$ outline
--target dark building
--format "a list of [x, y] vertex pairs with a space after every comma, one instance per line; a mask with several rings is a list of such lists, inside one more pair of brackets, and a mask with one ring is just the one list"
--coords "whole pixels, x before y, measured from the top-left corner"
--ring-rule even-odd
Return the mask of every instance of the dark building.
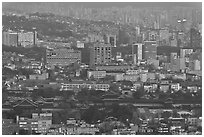
[[157, 45], [156, 41], [146, 41], [144, 42], [143, 51], [143, 58], [146, 59], [156, 59], [157, 57]]
[[130, 39], [127, 33], [124, 29], [120, 29], [119, 31], [118, 38], [118, 44], [128, 44]]

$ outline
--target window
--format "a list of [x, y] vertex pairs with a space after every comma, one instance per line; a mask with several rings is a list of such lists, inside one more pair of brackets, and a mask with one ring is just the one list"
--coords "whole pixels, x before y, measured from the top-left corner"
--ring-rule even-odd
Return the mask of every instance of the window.
[[19, 122], [19, 124], [27, 124], [27, 122]]

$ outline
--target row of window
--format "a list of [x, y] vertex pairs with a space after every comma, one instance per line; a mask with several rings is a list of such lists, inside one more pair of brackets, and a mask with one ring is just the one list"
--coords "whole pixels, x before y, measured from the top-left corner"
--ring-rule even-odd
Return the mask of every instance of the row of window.
[[95, 50], [101, 50], [99, 49], [104, 50], [111, 50], [111, 47], [105, 47], [99, 48], [101, 47], [95, 47]]
[[109, 85], [107, 84], [103, 84], [91, 85], [87, 84], [89, 85], [85, 85], [81, 84], [83, 85], [73, 84], [65, 84], [67, 85], [62, 85], [62, 87], [67, 88], [83, 88], [90, 87], [103, 88], [109, 88]]
[[70, 56], [72, 57], [47, 57], [47, 59], [71, 59], [69, 60], [75, 59], [79, 59], [81, 57], [76, 57]]

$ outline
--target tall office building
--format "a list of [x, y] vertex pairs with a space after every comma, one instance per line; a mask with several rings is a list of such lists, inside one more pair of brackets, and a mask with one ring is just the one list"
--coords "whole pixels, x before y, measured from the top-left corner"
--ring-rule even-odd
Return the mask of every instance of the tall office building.
[[157, 57], [157, 45], [156, 41], [146, 41], [144, 42], [143, 51], [144, 51], [143, 54], [144, 52], [143, 57], [145, 59], [156, 59]]
[[143, 47], [142, 43], [136, 43], [132, 45], [132, 49], [133, 63], [135, 64], [139, 62], [143, 59]]
[[18, 44], [18, 33], [16, 32], [9, 31], [7, 32], [3, 32], [2, 35], [2, 44], [9, 46], [17, 46]]
[[81, 52], [77, 50], [62, 48], [58, 49], [52, 49], [54, 50], [47, 49], [46, 52], [46, 59], [48, 67], [55, 68], [53, 67], [58, 65], [61, 66], [66, 66], [76, 62], [81, 62]]
[[96, 43], [91, 47], [90, 48], [90, 66], [99, 65], [104, 65], [111, 62], [111, 50], [112, 46], [111, 44], [107, 44], [98, 42]]
[[135, 27], [136, 31], [136, 36], [140, 36], [140, 26], [137, 26]]
[[36, 30], [35, 32], [23, 32], [23, 31], [19, 33], [20, 32], [15, 32], [10, 31], [6, 32], [3, 32], [2, 37], [2, 44], [9, 46], [21, 46], [25, 47], [31, 45], [36, 45], [37, 43], [37, 34]]

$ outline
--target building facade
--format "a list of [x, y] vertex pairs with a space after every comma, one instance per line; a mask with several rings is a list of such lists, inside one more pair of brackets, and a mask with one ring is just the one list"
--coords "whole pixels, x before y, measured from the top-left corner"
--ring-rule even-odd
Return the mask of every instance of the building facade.
[[37, 43], [37, 32], [22, 32], [18, 33], [18, 45], [19, 45], [23, 47], [29, 46], [32, 45], [36, 45]]
[[75, 90], [79, 90], [84, 88], [98, 90], [108, 91], [110, 86], [109, 84], [102, 84], [88, 83], [83, 82], [85, 83], [78, 82], [80, 83], [76, 82], [71, 82], [73, 83], [61, 83], [61, 89], [60, 89], [61, 91], [65, 90], [63, 91]]
[[157, 45], [156, 41], [145, 41], [144, 44], [144, 49], [143, 47], [144, 53], [144, 59], [156, 59], [157, 57]]
[[94, 44], [90, 49], [90, 66], [100, 65], [104, 65], [110, 63], [111, 61], [111, 51], [112, 45], [110, 44], [106, 44], [97, 42], [97, 43]]
[[104, 42], [108, 44], [110, 44], [114, 47], [116, 47], [116, 35], [114, 35], [108, 34], [104, 36]]
[[46, 53], [46, 59], [48, 67], [54, 68], [53, 67], [58, 65], [59, 66], [67, 66], [71, 64], [76, 62], [80, 63], [81, 61], [81, 52], [77, 50], [62, 48], [59, 49], [49, 50], [47, 48]]
[[143, 44], [141, 43], [136, 43], [132, 45], [132, 49], [133, 63], [136, 64], [136, 63], [141, 61], [143, 58]]
[[3, 32], [2, 35], [2, 44], [4, 45], [11, 46], [15, 46], [15, 48], [18, 44], [18, 33], [16, 32], [9, 31], [7, 32]]

